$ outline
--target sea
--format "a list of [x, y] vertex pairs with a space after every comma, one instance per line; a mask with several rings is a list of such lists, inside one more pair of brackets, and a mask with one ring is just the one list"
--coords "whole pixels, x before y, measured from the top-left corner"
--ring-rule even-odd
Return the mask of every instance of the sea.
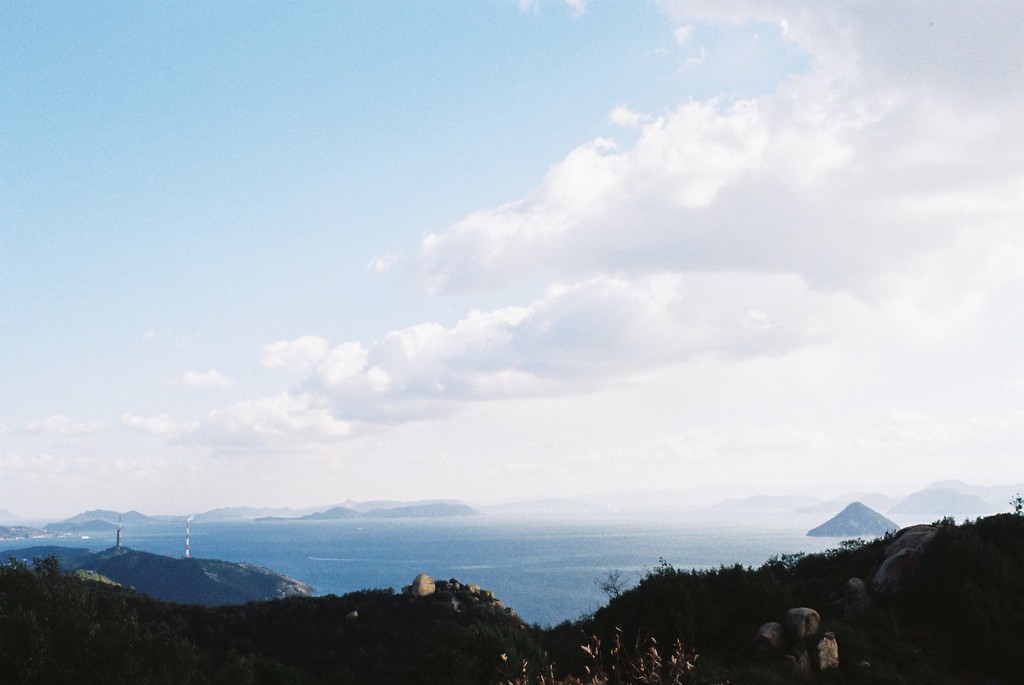
[[[807, 537], [805, 532], [821, 522], [821, 516], [701, 516], [689, 513], [616, 513], [604, 515], [568, 516], [494, 515], [424, 519], [375, 519], [191, 522], [190, 556], [256, 564], [310, 584], [320, 596], [373, 588], [392, 588], [399, 591], [418, 574], [476, 584], [494, 592], [495, 596], [528, 622], [548, 626], [590, 614], [609, 600], [598, 584], [616, 572], [625, 588], [634, 585], [647, 573], [665, 563], [679, 569], [706, 569], [737, 564], [758, 567], [772, 556], [818, 552], [837, 546], [840, 539]], [[177, 557], [184, 556], [184, 523], [164, 523], [124, 528], [123, 545], [134, 549]], [[107, 531], [54, 539], [2, 541], [0, 547], [10, 550], [52, 544], [101, 550], [115, 545], [115, 533]]]

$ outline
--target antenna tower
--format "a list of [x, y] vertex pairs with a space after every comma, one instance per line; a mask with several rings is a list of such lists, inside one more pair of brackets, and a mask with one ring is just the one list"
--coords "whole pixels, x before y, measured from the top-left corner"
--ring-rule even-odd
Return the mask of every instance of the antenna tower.
[[192, 519], [192, 515], [189, 515], [186, 520], [185, 550], [185, 557], [186, 559], [190, 558], [190, 523]]
[[119, 516], [118, 525], [116, 533], [116, 550], [120, 551], [122, 544], [122, 519], [120, 515]]

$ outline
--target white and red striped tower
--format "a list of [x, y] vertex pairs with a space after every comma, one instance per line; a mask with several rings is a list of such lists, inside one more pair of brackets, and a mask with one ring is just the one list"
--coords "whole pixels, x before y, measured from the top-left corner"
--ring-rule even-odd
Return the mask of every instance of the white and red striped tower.
[[191, 515], [187, 517], [186, 522], [185, 550], [185, 557], [186, 559], [190, 558], [190, 523], [192, 519]]

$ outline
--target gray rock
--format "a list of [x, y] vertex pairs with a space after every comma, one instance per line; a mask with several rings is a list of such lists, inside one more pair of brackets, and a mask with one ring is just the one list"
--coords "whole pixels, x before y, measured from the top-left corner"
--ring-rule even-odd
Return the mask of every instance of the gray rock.
[[901, 530], [897, 534], [895, 540], [886, 547], [885, 555], [888, 559], [904, 549], [911, 549], [921, 552], [933, 541], [938, 532], [938, 527], [930, 525], [916, 525]]
[[938, 528], [930, 525], [916, 525], [900, 531], [896, 539], [886, 547], [886, 558], [873, 575], [872, 586], [876, 592], [884, 594], [895, 594], [902, 590], [906, 583], [916, 572], [920, 566], [923, 552], [938, 534]]
[[436, 588], [434, 581], [430, 576], [421, 573], [415, 577], [410, 588], [410, 594], [414, 597], [424, 597], [434, 593]]
[[785, 646], [783, 626], [777, 622], [770, 622], [760, 626], [752, 639], [752, 646], [755, 652], [763, 656], [772, 656], [781, 654]]
[[907, 582], [917, 571], [921, 564], [922, 553], [916, 549], [904, 548], [886, 559], [875, 573], [872, 581], [873, 589], [877, 592], [883, 594], [895, 594], [901, 591]]
[[854, 577], [849, 579], [844, 586], [841, 602], [844, 618], [852, 618], [873, 609], [874, 603], [866, 585], [862, 579]]
[[353, 622], [358, 619], [359, 613], [355, 610], [348, 613], [345, 617], [345, 622]]
[[839, 660], [838, 645], [833, 632], [826, 632], [821, 639], [817, 642], [813, 656], [814, 660], [814, 667], [819, 671], [823, 671], [835, 669], [839, 667]]
[[787, 613], [786, 620], [786, 624], [789, 636], [793, 642], [799, 642], [818, 633], [820, 629], [820, 617], [817, 611], [813, 609], [805, 607], [791, 608]]

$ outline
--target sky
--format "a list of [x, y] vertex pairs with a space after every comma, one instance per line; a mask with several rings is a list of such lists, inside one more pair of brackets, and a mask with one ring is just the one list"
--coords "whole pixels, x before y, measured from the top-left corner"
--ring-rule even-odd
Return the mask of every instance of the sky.
[[898, 0], [894, 2], [490, 0], [264, 3], [121, 3], [0, 3], [0, 508], [24, 517], [66, 516], [91, 507], [178, 514], [228, 506], [318, 506], [354, 499], [457, 499], [477, 503], [607, 492], [680, 490], [681, 505], [741, 492], [830, 496], [851, 491], [906, 493], [945, 478], [985, 485], [1024, 482], [1024, 3]]

